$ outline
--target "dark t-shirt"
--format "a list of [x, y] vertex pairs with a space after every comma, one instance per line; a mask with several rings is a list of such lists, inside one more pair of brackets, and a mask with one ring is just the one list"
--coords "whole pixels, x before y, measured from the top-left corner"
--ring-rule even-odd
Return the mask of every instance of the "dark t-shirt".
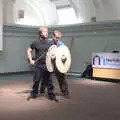
[[[30, 46], [31, 49], [35, 50], [35, 58], [37, 60], [40, 57], [40, 59], [37, 62], [36, 64], [45, 64], [45, 57], [49, 47], [50, 47], [51, 43], [48, 40], [38, 40], [38, 41], [34, 41], [34, 42], [32, 42], [32, 44]], [[41, 56], [41, 57], [40, 56]]]

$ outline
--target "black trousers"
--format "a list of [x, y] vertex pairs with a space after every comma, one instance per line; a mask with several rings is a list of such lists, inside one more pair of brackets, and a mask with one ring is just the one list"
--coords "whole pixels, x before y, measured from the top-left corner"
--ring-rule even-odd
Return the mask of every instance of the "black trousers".
[[44, 68], [46, 67], [41, 68], [39, 67], [35, 67], [33, 79], [33, 83], [32, 92], [30, 93], [37, 95], [38, 93], [40, 81], [42, 81], [42, 84], [43, 82], [46, 87], [47, 87], [48, 95], [52, 95], [53, 93], [54, 87], [52, 83], [52, 78], [51, 73], [47, 71], [48, 70]]
[[57, 71], [56, 73], [55, 71], [55, 75], [58, 81], [61, 92], [65, 94], [69, 94], [68, 86], [67, 81], [65, 77], [65, 74], [63, 73], [61, 73]]
[[[62, 93], [67, 95], [68, 94], [69, 94], [68, 86], [67, 82], [65, 78], [65, 74], [61, 73], [58, 71], [57, 71], [54, 73], [58, 81], [60, 89]], [[45, 92], [45, 88], [46, 88], [44, 81], [42, 81], [41, 85], [40, 92], [43, 93]]]

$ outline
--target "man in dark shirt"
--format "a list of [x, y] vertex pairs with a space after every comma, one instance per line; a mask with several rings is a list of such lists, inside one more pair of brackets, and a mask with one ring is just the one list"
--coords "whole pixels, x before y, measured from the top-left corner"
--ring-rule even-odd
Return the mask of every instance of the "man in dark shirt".
[[[58, 81], [60, 88], [61, 91], [64, 97], [65, 95], [66, 98], [70, 98], [68, 87], [67, 80], [66, 82], [65, 74], [64, 73], [60, 73], [57, 69], [57, 67], [54, 73]], [[58, 47], [62, 46], [63, 45], [65, 44], [61, 41], [61, 32], [58, 30], [54, 30], [53, 33], [53, 39], [52, 44], [57, 46]], [[44, 93], [45, 91], [45, 89], [44, 80], [42, 84], [41, 83], [41, 88], [40, 88]]]
[[[53, 92], [54, 86], [53, 88], [52, 81], [51, 73], [47, 71], [47, 69], [45, 63], [45, 59], [46, 53], [50, 45], [50, 43], [49, 43], [47, 38], [48, 34], [48, 28], [46, 27], [41, 27], [39, 31], [39, 39], [38, 41], [34, 41], [27, 50], [27, 56], [30, 64], [35, 66], [34, 74], [33, 79], [33, 85], [31, 95], [32, 98], [36, 98], [38, 95], [38, 91], [40, 82], [42, 79], [47, 87], [48, 91], [48, 98], [52, 100], [55, 98], [55, 94]], [[35, 50], [35, 56], [36, 60], [33, 60], [32, 57], [32, 51]]]

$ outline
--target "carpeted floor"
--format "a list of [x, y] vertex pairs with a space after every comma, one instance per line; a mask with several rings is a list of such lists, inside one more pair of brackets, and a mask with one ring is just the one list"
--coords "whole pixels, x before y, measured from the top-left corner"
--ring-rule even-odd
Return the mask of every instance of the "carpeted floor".
[[[37, 98], [38, 99], [31, 99], [28, 101], [26, 100], [29, 95], [30, 90], [32, 85], [32, 75], [16, 76], [12, 75], [14, 76], [0, 77], [0, 120], [120, 120], [120, 84], [118, 83], [107, 82], [90, 80], [86, 79], [73, 78], [69, 78], [68, 81], [70, 91], [71, 95], [71, 99], [67, 99], [62, 96], [57, 96], [58, 100], [59, 98], [59, 104], [54, 101], [49, 101], [45, 96]], [[59, 88], [57, 83], [55, 80], [56, 90], [54, 90], [58, 93], [59, 92]]]

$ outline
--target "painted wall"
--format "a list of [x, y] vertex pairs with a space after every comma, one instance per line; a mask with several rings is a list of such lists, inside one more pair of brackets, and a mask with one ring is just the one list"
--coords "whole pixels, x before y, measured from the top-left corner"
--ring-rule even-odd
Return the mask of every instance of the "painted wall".
[[[112, 50], [120, 48], [120, 22], [112, 22], [107, 23], [103, 22], [102, 23], [82, 24], [73, 25], [69, 26], [54, 26], [49, 28], [50, 33], [51, 32], [56, 28], [60, 30], [63, 34], [63, 40], [69, 47], [71, 51], [72, 57], [72, 65], [70, 71], [71, 72], [75, 72], [79, 73], [83, 72], [87, 63], [91, 63], [91, 58], [92, 52], [112, 52]], [[26, 71], [30, 70], [30, 66], [27, 63], [25, 52], [26, 48], [28, 47], [31, 42], [38, 39], [38, 28], [33, 27], [17, 26], [10, 26], [4, 25], [3, 42], [3, 51], [0, 52], [0, 73], [7, 72]]]
[[9, 72], [25, 71], [29, 70], [29, 65], [28, 67], [26, 56], [25, 57], [26, 50], [29, 45], [32, 41], [37, 40], [37, 28], [26, 27], [10, 26], [4, 25], [3, 38], [3, 50], [4, 51], [0, 52], [0, 73]]

